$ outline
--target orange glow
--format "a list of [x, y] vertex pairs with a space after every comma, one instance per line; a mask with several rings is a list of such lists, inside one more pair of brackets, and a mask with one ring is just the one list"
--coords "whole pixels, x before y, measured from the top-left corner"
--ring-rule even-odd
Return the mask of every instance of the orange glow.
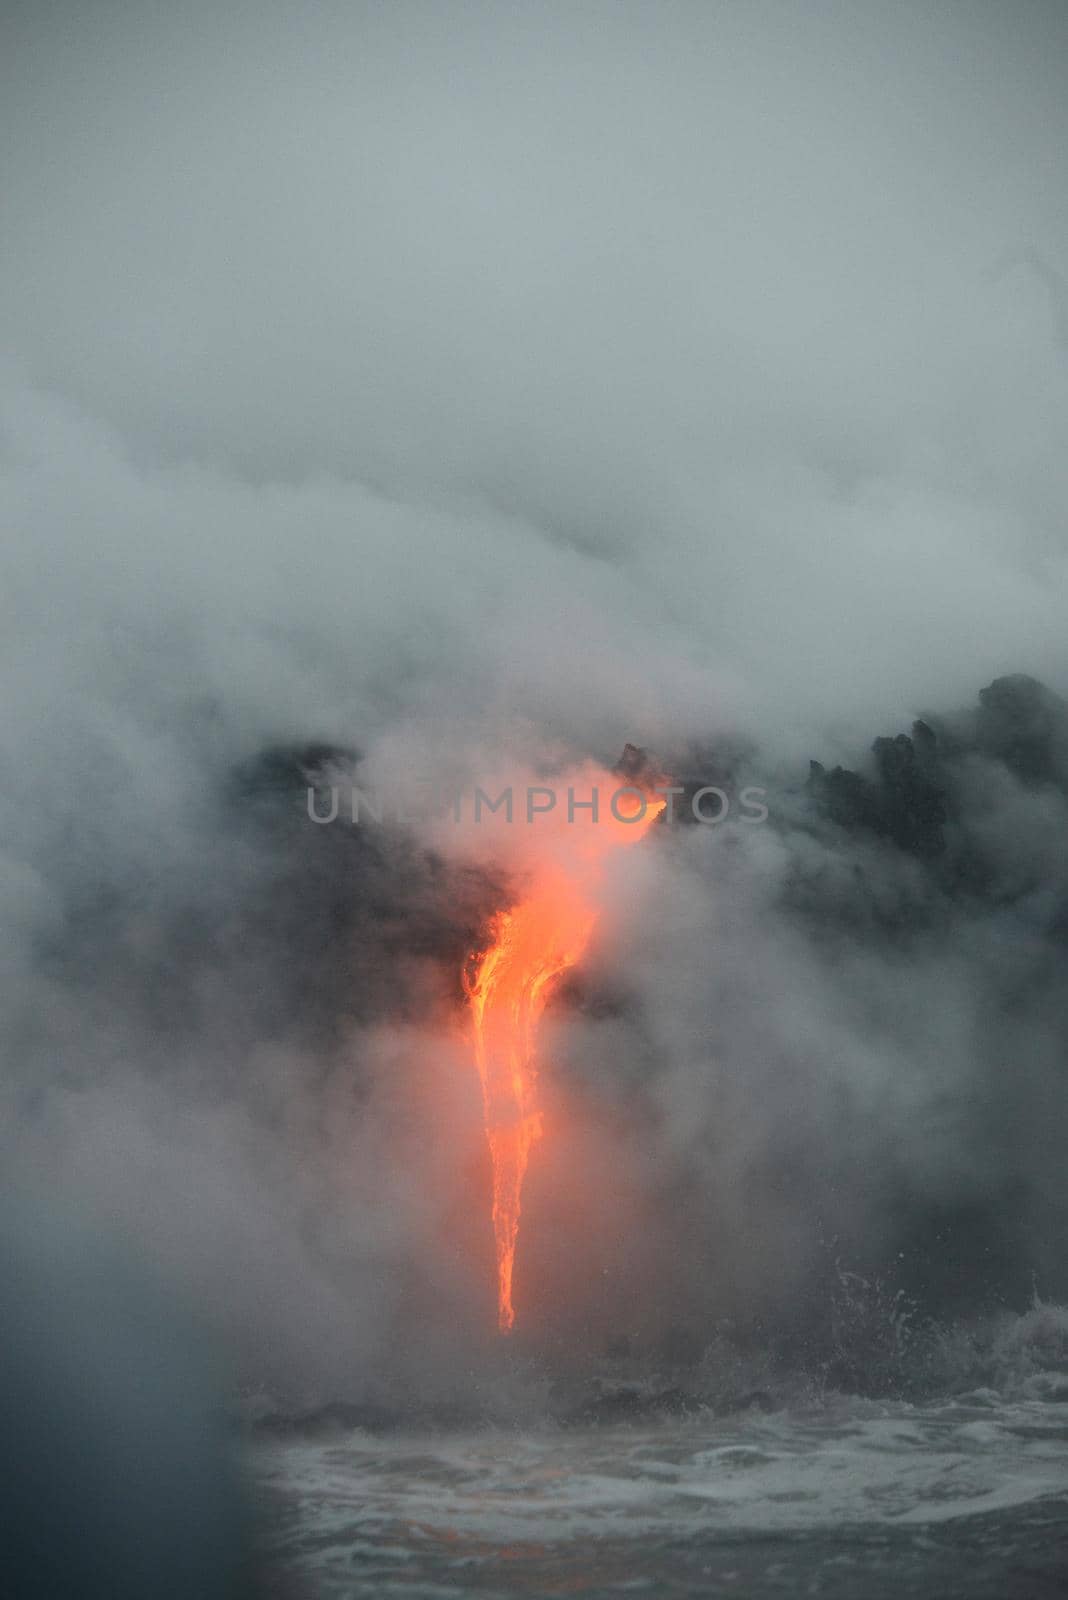
[[[498, 1325], [503, 1334], [515, 1323], [512, 1288], [523, 1184], [532, 1147], [543, 1134], [537, 1101], [536, 1031], [555, 980], [583, 956], [597, 919], [596, 889], [606, 857], [618, 847], [637, 841], [664, 808], [664, 799], [650, 795], [640, 820], [622, 821], [610, 814], [571, 823], [562, 849], [559, 831], [550, 835], [555, 850], [546, 849], [541, 864], [534, 866], [530, 891], [521, 901], [494, 919], [491, 945], [473, 957], [473, 976], [464, 979], [473, 1019], [475, 1061], [480, 1077], [493, 1180], [492, 1214], [498, 1282]], [[621, 801], [619, 811], [636, 818], [640, 802], [634, 797]], [[620, 780], [601, 788], [606, 801]]]

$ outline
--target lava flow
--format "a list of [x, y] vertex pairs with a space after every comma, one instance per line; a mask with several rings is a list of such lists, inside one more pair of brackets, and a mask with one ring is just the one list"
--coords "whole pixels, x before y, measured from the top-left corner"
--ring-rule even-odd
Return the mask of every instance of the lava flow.
[[[493, 1185], [492, 1214], [498, 1282], [498, 1327], [503, 1334], [511, 1330], [515, 1321], [512, 1287], [523, 1183], [532, 1147], [543, 1131], [537, 1101], [536, 1030], [555, 979], [581, 958], [598, 918], [594, 890], [609, 852], [640, 837], [666, 805], [662, 797], [638, 796], [610, 816], [573, 821], [569, 834], [570, 849], [559, 849], [534, 873], [530, 894], [493, 921], [491, 946], [473, 958], [473, 976], [464, 981], [473, 1017], [475, 1059], [481, 1082]], [[630, 788], [622, 794], [632, 797], [638, 792]]]

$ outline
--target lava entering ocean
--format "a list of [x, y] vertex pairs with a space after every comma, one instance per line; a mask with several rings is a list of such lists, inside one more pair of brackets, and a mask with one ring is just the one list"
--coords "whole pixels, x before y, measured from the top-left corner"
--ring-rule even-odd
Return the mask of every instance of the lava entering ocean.
[[523, 1184], [532, 1147], [543, 1133], [537, 1097], [536, 1028], [556, 978], [581, 959], [597, 919], [595, 891], [607, 857], [619, 847], [637, 841], [664, 809], [666, 801], [653, 793], [630, 788], [618, 792], [627, 801], [605, 813], [569, 817], [569, 848], [555, 850], [534, 867], [528, 895], [493, 921], [491, 945], [471, 958], [465, 984], [473, 1019], [474, 1055], [481, 1082], [486, 1128], [492, 1163], [492, 1214], [498, 1282], [498, 1325], [502, 1334], [511, 1331], [515, 1319], [512, 1288]]

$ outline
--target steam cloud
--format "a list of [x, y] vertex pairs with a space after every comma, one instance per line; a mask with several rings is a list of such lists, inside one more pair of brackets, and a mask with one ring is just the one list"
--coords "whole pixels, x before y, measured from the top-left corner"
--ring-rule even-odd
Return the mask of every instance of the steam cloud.
[[492, 1369], [493, 1287], [477, 1082], [461, 1035], [460, 969], [522, 863], [461, 831], [309, 825], [304, 789], [336, 772], [390, 785], [429, 775], [456, 784], [616, 758], [630, 739], [687, 779], [724, 773], [769, 787], [768, 824], [660, 829], [621, 863], [592, 954], [545, 1021], [547, 1136], [529, 1173], [516, 1298], [532, 1342], [559, 1355], [626, 1337], [645, 1350], [697, 1350], [718, 1324], [802, 1327], [835, 1258], [892, 1274], [935, 1312], [1068, 1292], [1064, 1276], [1068, 899], [1065, 618], [1068, 397], [1062, 8], [612, 5], [175, 8], [11, 4], [5, 9], [0, 91], [5, 156], [2, 770], [3, 1163], [15, 1180], [146, 1260], [220, 1335], [245, 1382], [329, 1395], [368, 1393], [401, 1379], [439, 1393]]

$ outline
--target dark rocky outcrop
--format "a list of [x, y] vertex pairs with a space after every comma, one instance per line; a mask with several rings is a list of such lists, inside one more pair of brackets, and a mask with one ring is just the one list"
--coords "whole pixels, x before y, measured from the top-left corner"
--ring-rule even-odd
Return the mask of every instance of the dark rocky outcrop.
[[1068, 790], [1068, 703], [1035, 679], [1022, 673], [998, 678], [980, 692], [975, 734], [976, 748], [983, 754], [1000, 761], [1025, 784], [1051, 783]]
[[947, 848], [947, 823], [959, 820], [960, 767], [970, 755], [1001, 763], [1020, 783], [1030, 787], [1049, 784], [1068, 792], [1068, 704], [1038, 681], [1024, 675], [1001, 677], [980, 692], [978, 709], [965, 718], [917, 720], [910, 734], [877, 737], [872, 746], [872, 765], [869, 774], [838, 766], [828, 771], [819, 761], [811, 761], [807, 790], [820, 816], [851, 832], [869, 832], [920, 858], [940, 857]]
[[809, 791], [828, 818], [843, 827], [865, 829], [919, 856], [938, 856], [945, 848], [944, 824], [947, 818], [946, 791], [939, 778], [935, 735], [926, 722], [916, 722], [911, 736], [878, 737], [872, 746], [875, 773], [872, 779], [840, 766], [828, 773], [817, 760], [810, 763]]

